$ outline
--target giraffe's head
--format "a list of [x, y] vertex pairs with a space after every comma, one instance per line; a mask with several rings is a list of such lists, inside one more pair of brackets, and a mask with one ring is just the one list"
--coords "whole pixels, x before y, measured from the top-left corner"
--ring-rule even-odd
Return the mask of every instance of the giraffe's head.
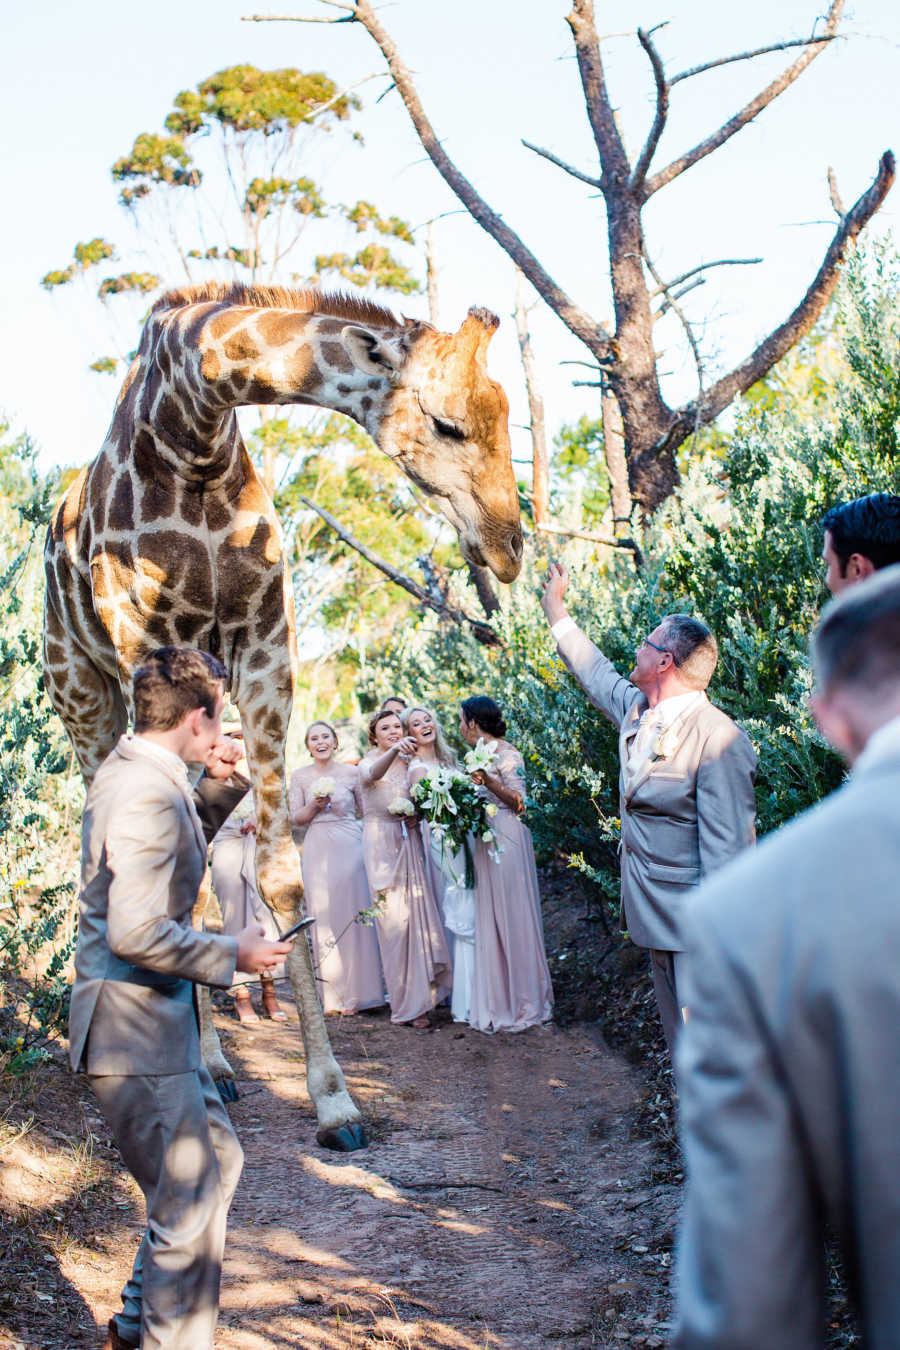
[[463, 555], [472, 563], [489, 567], [502, 582], [510, 582], [519, 574], [523, 547], [517, 487], [512, 464], [508, 427], [508, 401], [502, 387], [488, 376], [485, 350], [500, 320], [486, 309], [472, 308], [456, 334], [445, 334], [427, 324], [410, 321], [393, 332], [357, 324], [346, 324], [339, 337], [354, 366], [361, 372], [388, 384], [388, 393], [374, 403], [365, 425], [381, 448], [438, 504], [457, 530]]

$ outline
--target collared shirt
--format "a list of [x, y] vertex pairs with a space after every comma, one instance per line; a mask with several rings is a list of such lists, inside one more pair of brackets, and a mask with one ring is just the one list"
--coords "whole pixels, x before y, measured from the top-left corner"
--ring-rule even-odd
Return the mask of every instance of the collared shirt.
[[185, 785], [189, 783], [188, 774], [188, 765], [177, 754], [139, 734], [133, 734], [129, 742], [131, 748], [167, 767], [170, 771], [174, 768], [185, 779]]
[[853, 766], [853, 774], [869, 768], [883, 760], [900, 754], [900, 714], [887, 722], [871, 735], [863, 751], [858, 757]]

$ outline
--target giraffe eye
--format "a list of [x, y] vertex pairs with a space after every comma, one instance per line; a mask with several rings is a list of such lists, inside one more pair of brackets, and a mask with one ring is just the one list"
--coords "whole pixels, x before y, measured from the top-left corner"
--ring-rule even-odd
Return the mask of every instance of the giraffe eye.
[[466, 440], [466, 433], [457, 426], [432, 415], [431, 419], [436, 431], [441, 435], [449, 439], [460, 441]]

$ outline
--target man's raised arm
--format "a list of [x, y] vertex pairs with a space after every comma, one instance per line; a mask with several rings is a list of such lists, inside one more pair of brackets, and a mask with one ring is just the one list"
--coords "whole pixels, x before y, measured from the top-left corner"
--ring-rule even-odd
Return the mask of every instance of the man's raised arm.
[[639, 690], [619, 673], [608, 659], [578, 626], [568, 613], [564, 598], [569, 579], [566, 567], [553, 561], [549, 566], [541, 603], [559, 652], [565, 664], [584, 690], [588, 698], [607, 718], [620, 728], [629, 709], [641, 696]]

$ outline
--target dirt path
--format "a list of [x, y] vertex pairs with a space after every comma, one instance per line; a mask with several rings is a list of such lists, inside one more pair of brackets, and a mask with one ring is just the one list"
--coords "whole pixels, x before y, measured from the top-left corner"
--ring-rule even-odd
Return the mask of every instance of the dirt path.
[[[445, 1021], [429, 1034], [392, 1026], [384, 1012], [329, 1022], [337, 1055], [372, 1132], [371, 1146], [350, 1156], [317, 1148], [294, 1010], [288, 1025], [242, 1029], [228, 1015], [217, 1015], [223, 1043], [239, 1072], [240, 1099], [230, 1110], [247, 1157], [230, 1222], [217, 1350], [275, 1350], [298, 1346], [327, 1350], [401, 1346], [408, 1350], [527, 1350], [552, 1344], [574, 1347], [665, 1344], [669, 1253], [677, 1193], [669, 1182], [654, 1184], [654, 1149], [637, 1127], [641, 1082], [589, 1027], [534, 1029], [524, 1034], [487, 1037]], [[18, 1258], [4, 1266], [17, 1282], [17, 1296], [0, 1299], [0, 1345], [52, 1350], [96, 1345], [90, 1325], [112, 1314], [138, 1238], [141, 1210], [134, 1184], [119, 1170], [88, 1092], [58, 1073], [58, 1093], [78, 1096], [67, 1124], [46, 1096], [56, 1127], [38, 1110], [30, 1130], [5, 1153], [3, 1208], [20, 1205]]]

